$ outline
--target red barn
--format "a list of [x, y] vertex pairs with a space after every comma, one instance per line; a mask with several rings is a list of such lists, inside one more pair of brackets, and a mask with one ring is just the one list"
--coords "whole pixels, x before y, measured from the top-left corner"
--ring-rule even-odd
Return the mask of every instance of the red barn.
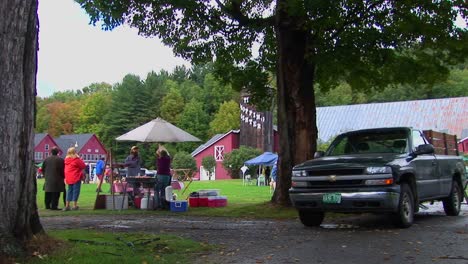
[[[209, 180], [208, 175], [201, 164], [203, 158], [212, 155], [216, 161], [216, 165], [214, 175], [211, 180], [227, 179], [231, 179], [231, 177], [222, 165], [224, 159], [224, 155], [234, 150], [239, 148], [240, 144], [240, 130], [232, 130], [225, 134], [218, 134], [214, 136], [204, 144], [200, 146], [190, 154], [193, 156], [196, 161], [196, 164], [198, 169], [193, 178], [197, 180]], [[278, 135], [276, 129], [274, 129], [274, 144], [273, 148], [276, 153], [279, 148], [279, 140]]]
[[47, 157], [51, 155], [51, 152], [50, 152], [53, 147], [58, 147], [59, 149], [59, 154], [63, 153], [63, 151], [58, 145], [56, 141], [48, 134], [44, 133], [39, 133], [41, 134], [35, 134], [34, 141], [34, 161], [35, 163], [39, 163], [46, 159]]
[[232, 130], [225, 134], [217, 134], [204, 144], [200, 146], [190, 154], [193, 156], [196, 161], [196, 164], [199, 169], [194, 175], [194, 179], [203, 180], [209, 180], [208, 176], [202, 165], [202, 158], [209, 156], [213, 156], [216, 161], [216, 165], [214, 175], [210, 180], [225, 179], [232, 179], [222, 165], [224, 159], [224, 155], [230, 152], [234, 149], [239, 148], [239, 130]]
[[75, 147], [77, 152], [85, 163], [94, 163], [102, 157], [106, 158], [108, 153], [103, 145], [100, 141], [95, 134], [72, 134], [70, 135], [61, 135], [59, 138], [55, 139], [64, 153], [62, 156], [66, 156], [66, 151], [71, 147]]

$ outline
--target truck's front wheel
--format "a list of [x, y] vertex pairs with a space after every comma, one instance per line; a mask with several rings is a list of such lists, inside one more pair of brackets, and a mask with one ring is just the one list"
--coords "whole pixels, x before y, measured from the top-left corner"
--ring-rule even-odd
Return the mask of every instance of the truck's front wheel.
[[443, 201], [443, 205], [446, 215], [451, 216], [455, 216], [459, 215], [461, 206], [461, 202], [463, 198], [462, 191], [459, 184], [455, 181], [453, 181], [452, 185], [452, 189], [449, 197], [445, 198]]
[[316, 226], [320, 226], [320, 225], [323, 221], [325, 213], [323, 212], [313, 212], [305, 210], [299, 210], [299, 217], [302, 224], [309, 227]]
[[400, 227], [404, 228], [408, 228], [413, 224], [414, 218], [414, 200], [413, 193], [411, 189], [407, 183], [403, 183], [400, 188], [401, 189], [398, 209], [393, 218], [395, 224]]

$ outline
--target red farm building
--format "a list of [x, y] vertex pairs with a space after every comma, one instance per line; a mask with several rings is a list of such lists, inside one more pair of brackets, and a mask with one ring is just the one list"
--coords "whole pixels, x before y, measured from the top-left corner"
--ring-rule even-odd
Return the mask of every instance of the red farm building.
[[68, 148], [75, 147], [77, 152], [86, 163], [93, 163], [102, 157], [106, 158], [108, 153], [104, 146], [95, 134], [79, 134], [63, 135], [54, 139], [48, 134], [36, 134], [34, 141], [35, 162], [38, 163], [42, 162], [45, 158], [49, 156], [51, 148], [55, 146], [59, 148], [59, 156], [65, 157]]
[[60, 152], [59, 154], [60, 156], [63, 152], [60, 148], [55, 140], [48, 134], [44, 133], [39, 133], [41, 134], [35, 134], [34, 141], [34, 161], [35, 163], [39, 163], [43, 161], [46, 158], [51, 155], [51, 149], [54, 147], [58, 147]]
[[201, 164], [204, 157], [210, 156], [214, 156], [216, 161], [216, 165], [214, 175], [211, 180], [228, 179], [232, 179], [222, 165], [224, 159], [224, 155], [230, 152], [234, 149], [239, 148], [239, 130], [232, 130], [225, 134], [218, 134], [214, 136], [204, 144], [200, 146], [191, 153], [192, 157], [196, 160], [196, 163], [198, 170], [193, 177], [194, 179], [201, 180], [209, 180], [209, 178], [206, 172]]

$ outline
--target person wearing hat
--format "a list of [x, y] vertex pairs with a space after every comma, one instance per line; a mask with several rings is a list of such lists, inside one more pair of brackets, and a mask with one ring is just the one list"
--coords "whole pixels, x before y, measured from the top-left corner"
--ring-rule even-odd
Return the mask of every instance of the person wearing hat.
[[124, 165], [127, 169], [127, 177], [130, 176], [138, 176], [140, 172], [142, 160], [138, 154], [138, 150], [139, 150], [137, 146], [133, 146], [131, 149], [130, 154], [126, 159]]

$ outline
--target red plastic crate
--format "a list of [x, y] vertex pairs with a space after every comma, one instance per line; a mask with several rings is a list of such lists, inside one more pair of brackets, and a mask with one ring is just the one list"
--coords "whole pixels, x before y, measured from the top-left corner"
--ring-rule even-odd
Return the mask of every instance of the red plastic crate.
[[199, 207], [199, 197], [189, 197], [189, 206], [192, 207]]
[[219, 198], [215, 200], [216, 202], [216, 207], [223, 207], [227, 206], [227, 198]]
[[208, 197], [199, 197], [198, 206], [201, 207], [208, 207]]
[[208, 207], [217, 207], [217, 201], [216, 197], [208, 197]]
[[139, 197], [135, 197], [134, 200], [134, 204], [135, 208], [136, 208], [140, 209], [141, 205], [141, 199], [143, 198]]

